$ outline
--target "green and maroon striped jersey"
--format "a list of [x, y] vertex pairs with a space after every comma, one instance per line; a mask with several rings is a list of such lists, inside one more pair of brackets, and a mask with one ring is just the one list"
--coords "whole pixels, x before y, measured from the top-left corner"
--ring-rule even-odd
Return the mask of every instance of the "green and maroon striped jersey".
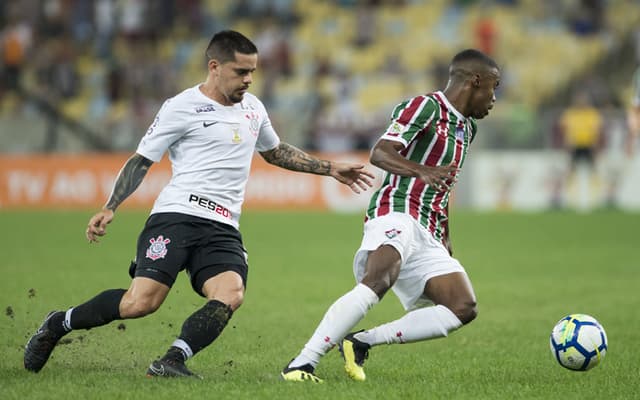
[[[406, 147], [399, 153], [404, 157], [415, 162], [430, 166], [437, 166], [455, 163], [460, 169], [464, 163], [469, 145], [478, 128], [473, 118], [465, 118], [451, 105], [441, 91], [432, 93], [412, 98], [399, 104], [393, 111], [390, 125], [380, 139], [402, 142]], [[438, 191], [415, 177], [405, 177], [385, 172], [382, 185], [372, 196], [366, 215], [367, 220], [393, 212], [407, 213], [420, 222], [437, 240], [442, 241], [443, 237], [448, 235], [448, 224], [447, 205], [451, 190]]]

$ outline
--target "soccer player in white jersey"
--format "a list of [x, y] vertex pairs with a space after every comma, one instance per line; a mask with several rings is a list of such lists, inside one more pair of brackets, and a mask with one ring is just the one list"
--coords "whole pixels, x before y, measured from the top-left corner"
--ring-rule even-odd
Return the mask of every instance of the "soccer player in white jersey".
[[85, 233], [89, 242], [98, 242], [98, 238], [106, 234], [106, 226], [113, 220], [115, 210], [141, 183], [149, 168], [167, 152], [172, 165], [172, 178], [159, 195], [138, 240], [136, 258], [128, 270], [132, 280], [129, 289], [106, 290], [88, 301], [66, 311], [52, 311], [26, 345], [23, 364], [27, 370], [38, 372], [45, 364], [58, 341], [72, 329], [90, 329], [116, 320], [143, 317], [158, 309], [166, 297], [179, 272], [185, 269], [189, 275], [193, 289], [208, 301], [185, 320], [179, 336], [161, 359], [153, 361], [147, 371], [147, 376], [196, 376], [185, 365], [185, 361], [213, 342], [220, 334], [235, 311], [242, 304], [248, 272], [247, 257], [238, 228], [241, 209], [253, 154], [256, 149], [268, 163], [291, 170], [330, 176], [359, 193], [371, 185], [372, 174], [363, 169], [363, 165], [322, 160], [280, 141], [260, 100], [248, 92], [258, 60], [257, 49], [249, 39], [236, 31], [223, 31], [214, 35], [206, 50], [208, 74], [205, 82], [187, 89], [164, 103], [137, 149], [120, 171], [106, 205], [90, 219]]
[[[282, 378], [288, 381], [322, 382], [315, 374], [315, 369], [324, 355], [337, 344], [344, 358], [346, 373], [354, 380], [365, 381], [363, 365], [371, 347], [382, 344], [408, 343], [442, 337], [476, 318], [476, 298], [465, 270], [453, 256], [448, 225], [448, 200], [459, 169], [465, 160], [468, 148], [476, 133], [476, 119], [486, 117], [495, 102], [494, 90], [499, 85], [500, 73], [495, 62], [483, 53], [470, 48], [455, 55], [449, 67], [449, 82], [444, 90], [415, 97], [399, 104], [392, 113], [392, 122], [372, 150], [370, 162], [385, 171], [382, 186], [373, 194], [367, 211], [362, 242], [354, 257], [354, 274], [358, 285], [333, 303], [300, 353], [281, 372]], [[390, 288], [397, 295], [407, 312], [402, 318], [368, 330], [349, 333], [373, 306], [378, 303]]]

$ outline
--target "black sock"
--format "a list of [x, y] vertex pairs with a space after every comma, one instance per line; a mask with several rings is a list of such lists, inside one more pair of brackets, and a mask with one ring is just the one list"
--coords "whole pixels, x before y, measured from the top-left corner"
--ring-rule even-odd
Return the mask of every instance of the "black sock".
[[162, 360], [169, 361], [180, 362], [184, 362], [186, 361], [188, 357], [187, 356], [183, 350], [177, 347], [173, 346], [171, 346], [168, 350], [166, 354], [162, 357]]
[[[233, 312], [230, 306], [216, 300], [211, 300], [185, 320], [179, 338], [188, 344], [193, 354], [194, 355], [201, 350], [213, 342], [220, 334], [225, 327], [232, 316]], [[186, 356], [179, 348], [171, 346], [165, 357], [177, 356], [176, 349], [186, 360]]]
[[104, 325], [116, 320], [121, 319], [119, 309], [120, 302], [127, 290], [122, 289], [110, 289], [99, 294], [85, 303], [73, 308], [70, 319], [70, 324], [72, 329], [88, 329]]

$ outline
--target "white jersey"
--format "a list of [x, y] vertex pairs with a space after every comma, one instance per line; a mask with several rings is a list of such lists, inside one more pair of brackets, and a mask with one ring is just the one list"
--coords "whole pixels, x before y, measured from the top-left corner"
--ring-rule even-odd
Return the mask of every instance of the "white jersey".
[[224, 106], [205, 96], [197, 85], [165, 101], [147, 132], [138, 145], [137, 153], [155, 162], [159, 162], [167, 149], [172, 166], [172, 179], [163, 189], [156, 200], [151, 213], [174, 212], [192, 215], [222, 222], [238, 228], [240, 215], [254, 150], [263, 151], [274, 149], [280, 140], [272, 125], [262, 102], [252, 94], [245, 93], [242, 102], [229, 106]]

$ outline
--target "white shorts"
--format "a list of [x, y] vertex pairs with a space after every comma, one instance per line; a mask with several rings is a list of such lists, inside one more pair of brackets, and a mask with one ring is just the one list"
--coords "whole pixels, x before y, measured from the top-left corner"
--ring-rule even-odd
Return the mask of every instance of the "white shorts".
[[374, 250], [383, 245], [391, 245], [400, 253], [402, 260], [399, 276], [392, 289], [406, 310], [422, 307], [433, 303], [423, 295], [426, 283], [430, 278], [456, 272], [467, 273], [458, 260], [450, 256], [446, 248], [438, 241], [416, 220], [404, 213], [391, 213], [384, 216], [374, 218], [366, 222], [364, 226], [364, 233], [361, 245], [355, 255], [353, 264], [354, 274], [357, 282], [361, 282], [365, 272], [365, 267], [369, 252]]

